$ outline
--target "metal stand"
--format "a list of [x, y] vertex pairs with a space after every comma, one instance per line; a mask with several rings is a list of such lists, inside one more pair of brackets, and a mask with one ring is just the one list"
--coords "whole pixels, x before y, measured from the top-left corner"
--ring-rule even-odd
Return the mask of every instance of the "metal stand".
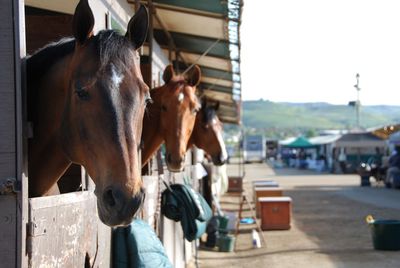
[[266, 246], [266, 241], [260, 226], [258, 222], [257, 221], [255, 212], [253, 208], [250, 203], [246, 193], [243, 191], [240, 196], [241, 200], [239, 209], [239, 213], [236, 224], [235, 237], [235, 249], [236, 251], [237, 239], [239, 233], [239, 229], [241, 222], [243, 209], [243, 205], [245, 204], [249, 207], [251, 214], [251, 218], [253, 219], [260, 237], [264, 245]]

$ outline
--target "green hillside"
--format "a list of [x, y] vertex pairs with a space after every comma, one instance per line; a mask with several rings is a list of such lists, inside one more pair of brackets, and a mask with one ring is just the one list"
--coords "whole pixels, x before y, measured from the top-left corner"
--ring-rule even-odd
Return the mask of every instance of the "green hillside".
[[[294, 132], [300, 132], [305, 130], [340, 129], [347, 129], [356, 126], [356, 112], [354, 107], [343, 105], [333, 105], [325, 103], [277, 103], [269, 101], [260, 100], [258, 101], [243, 101], [243, 123], [246, 129], [254, 129], [262, 132], [274, 130]], [[400, 106], [361, 106], [360, 122], [362, 127], [366, 128], [391, 124], [400, 122]]]

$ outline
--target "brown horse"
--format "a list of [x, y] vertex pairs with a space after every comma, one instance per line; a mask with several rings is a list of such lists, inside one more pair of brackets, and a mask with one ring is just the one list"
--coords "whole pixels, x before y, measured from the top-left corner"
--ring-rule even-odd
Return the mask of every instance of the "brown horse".
[[189, 143], [189, 146], [194, 145], [199, 148], [203, 150], [210, 155], [214, 164], [218, 166], [225, 164], [227, 160], [227, 154], [222, 134], [223, 130], [223, 127], [216, 113], [219, 107], [219, 101], [214, 105], [207, 105], [206, 101], [203, 101], [201, 109], [199, 113], [197, 113], [195, 124]]
[[199, 66], [194, 66], [194, 69], [188, 79], [174, 73], [173, 67], [170, 65], [166, 67], [163, 75], [164, 85], [160, 87], [151, 90], [151, 97], [153, 102], [149, 104], [144, 117], [142, 139], [143, 144], [142, 157], [142, 165], [145, 165], [160, 146], [165, 140], [166, 150], [166, 161], [168, 169], [172, 172], [177, 172], [182, 171], [189, 139], [193, 130], [196, 114], [200, 107], [197, 98], [195, 94], [196, 88], [200, 80], [201, 72]]
[[146, 101], [150, 97], [148, 88], [142, 78], [137, 50], [141, 47], [146, 37], [148, 25], [148, 14], [143, 5], [130, 20], [126, 36], [122, 36], [114, 31], [102, 31], [93, 36], [94, 18], [87, 0], [81, 0], [77, 5], [73, 19], [73, 27], [74, 39], [61, 40], [42, 49], [27, 59], [28, 116], [34, 125], [34, 137], [29, 142], [29, 192], [31, 197], [46, 195], [49, 190], [72, 163], [83, 165], [95, 183], [99, 217], [107, 226], [128, 225], [143, 201], [143, 194], [138, 151], [142, 127], [142, 122]]

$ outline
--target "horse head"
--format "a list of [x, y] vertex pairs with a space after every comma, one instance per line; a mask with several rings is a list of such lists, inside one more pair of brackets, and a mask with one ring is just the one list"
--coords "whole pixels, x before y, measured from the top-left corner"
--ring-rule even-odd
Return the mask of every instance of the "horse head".
[[[193, 130], [196, 114], [200, 107], [195, 93], [196, 87], [200, 81], [201, 72], [199, 66], [194, 66], [193, 70], [186, 79], [183, 76], [175, 74], [172, 65], [166, 67], [163, 75], [164, 85], [155, 89], [151, 90], [151, 95], [153, 103], [149, 105], [149, 110], [158, 116], [158, 129], [160, 138], [160, 142], [164, 141], [166, 148], [166, 161], [168, 169], [172, 172], [178, 172], [182, 170], [184, 165], [185, 156], [189, 139]], [[148, 137], [144, 137], [144, 163], [148, 160], [149, 156], [146, 141]], [[144, 129], [148, 128], [145, 124]]]
[[95, 191], [100, 219], [106, 224], [112, 226], [129, 224], [142, 202], [144, 197], [141, 178], [138, 152], [142, 128], [142, 122], [146, 101], [149, 97], [149, 89], [144, 82], [140, 70], [140, 59], [137, 51], [142, 45], [146, 37], [148, 25], [148, 14], [146, 9], [143, 5], [131, 19], [125, 37], [114, 31], [100, 31], [97, 35], [93, 35], [94, 18], [87, 0], [81, 0], [76, 8], [73, 20], [73, 31], [75, 39], [75, 48], [65, 75], [64, 84], [67, 93], [64, 108], [62, 113], [61, 132], [61, 145], [65, 154], [71, 162], [83, 165], [96, 185]]
[[222, 165], [226, 162], [227, 158], [227, 154], [222, 134], [223, 130], [223, 126], [216, 113], [219, 107], [219, 101], [214, 105], [207, 105], [206, 101], [203, 99], [201, 110], [197, 115], [190, 143], [195, 145], [199, 148], [203, 150], [210, 155], [214, 164], [218, 166]]

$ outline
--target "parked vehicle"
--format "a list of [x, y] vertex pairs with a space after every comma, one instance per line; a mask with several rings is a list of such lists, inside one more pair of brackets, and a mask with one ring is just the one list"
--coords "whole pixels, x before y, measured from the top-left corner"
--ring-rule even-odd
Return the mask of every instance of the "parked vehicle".
[[246, 163], [255, 162], [260, 162], [260, 163], [264, 161], [266, 153], [266, 147], [265, 138], [261, 135], [249, 135], [244, 137], [243, 144], [243, 158]]

